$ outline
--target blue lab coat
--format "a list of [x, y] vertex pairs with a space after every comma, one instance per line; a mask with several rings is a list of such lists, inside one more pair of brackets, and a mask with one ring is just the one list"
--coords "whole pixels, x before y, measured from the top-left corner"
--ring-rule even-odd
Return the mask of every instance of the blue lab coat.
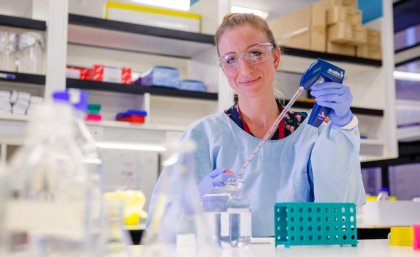
[[[244, 187], [251, 204], [252, 220], [252, 236], [257, 237], [274, 236], [274, 203], [279, 202], [353, 202], [360, 206], [365, 200], [365, 193], [363, 185], [359, 158], [360, 136], [358, 126], [348, 130], [333, 127], [331, 124], [324, 124], [318, 128], [308, 125], [305, 120], [294, 133], [281, 140], [270, 140], [264, 144], [249, 165], [244, 175]], [[217, 168], [225, 168], [235, 171], [239, 170], [244, 161], [261, 139], [254, 137], [240, 128], [224, 113], [218, 113], [198, 120], [189, 126], [181, 138], [195, 141], [197, 145], [194, 155], [197, 184], [209, 173]], [[160, 182], [156, 186], [150, 203], [149, 214], [153, 213], [156, 192], [160, 191]]]

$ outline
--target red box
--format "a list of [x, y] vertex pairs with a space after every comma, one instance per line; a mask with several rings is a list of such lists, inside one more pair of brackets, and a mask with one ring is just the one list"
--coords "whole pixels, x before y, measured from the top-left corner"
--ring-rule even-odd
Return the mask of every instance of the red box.
[[127, 67], [116, 67], [100, 65], [94, 65], [92, 69], [89, 69], [88, 75], [88, 79], [98, 81], [112, 82], [117, 83], [128, 84], [132, 84], [131, 73], [131, 68]]

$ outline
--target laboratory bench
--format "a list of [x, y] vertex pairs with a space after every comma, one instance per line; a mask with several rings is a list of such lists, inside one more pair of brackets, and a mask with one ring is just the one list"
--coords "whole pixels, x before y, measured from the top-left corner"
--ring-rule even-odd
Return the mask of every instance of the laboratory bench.
[[[324, 246], [293, 246], [286, 248], [283, 246], [274, 247], [274, 241], [271, 237], [272, 240], [261, 240], [256, 243], [252, 243], [243, 249], [222, 249], [220, 253], [215, 256], [228, 257], [258, 257], [262, 256], [267, 257], [280, 257], [284, 256], [291, 257], [303, 256], [307, 257], [316, 256], [343, 257], [343, 256], [350, 257], [420, 257], [420, 250], [413, 250], [412, 247], [400, 246], [388, 246], [388, 240], [383, 239], [377, 240], [359, 240], [358, 246], [354, 247], [350, 246], [340, 246], [336, 245]], [[143, 246], [132, 246], [131, 248], [133, 256], [139, 256]], [[123, 257], [124, 255], [116, 253], [111, 257]], [[184, 256], [177, 248], [177, 253]], [[189, 250], [189, 256], [194, 257]]]

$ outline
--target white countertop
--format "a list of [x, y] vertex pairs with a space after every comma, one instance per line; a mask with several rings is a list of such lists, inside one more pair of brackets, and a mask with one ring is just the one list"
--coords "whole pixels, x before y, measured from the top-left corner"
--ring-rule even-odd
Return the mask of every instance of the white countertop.
[[[413, 250], [412, 247], [400, 246], [388, 246], [388, 240], [359, 240], [358, 247], [346, 246], [341, 247], [337, 245], [327, 246], [291, 246], [289, 249], [282, 246], [275, 248], [273, 244], [267, 243], [250, 244], [246, 249], [223, 249], [218, 257], [299, 257], [309, 257], [313, 256], [322, 257], [326, 256], [331, 257], [420, 257], [420, 250]], [[131, 248], [133, 251], [133, 256], [149, 257], [139, 255], [139, 250], [142, 246], [134, 246]], [[189, 254], [179, 254], [180, 252], [176, 251], [178, 254], [174, 254], [171, 256], [184, 257], [184, 256], [193, 257], [190, 251]], [[115, 255], [115, 257], [119, 256], [122, 257], [125, 255]]]

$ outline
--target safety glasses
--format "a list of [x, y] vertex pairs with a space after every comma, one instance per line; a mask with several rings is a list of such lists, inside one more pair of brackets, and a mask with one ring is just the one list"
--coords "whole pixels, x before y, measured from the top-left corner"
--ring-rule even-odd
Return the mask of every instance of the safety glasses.
[[231, 53], [224, 55], [219, 58], [219, 65], [225, 70], [235, 70], [239, 68], [240, 59], [243, 58], [250, 64], [256, 64], [261, 62], [265, 60], [265, 59], [269, 54], [273, 48], [273, 45], [270, 43], [263, 43], [254, 45], [239, 53]]

